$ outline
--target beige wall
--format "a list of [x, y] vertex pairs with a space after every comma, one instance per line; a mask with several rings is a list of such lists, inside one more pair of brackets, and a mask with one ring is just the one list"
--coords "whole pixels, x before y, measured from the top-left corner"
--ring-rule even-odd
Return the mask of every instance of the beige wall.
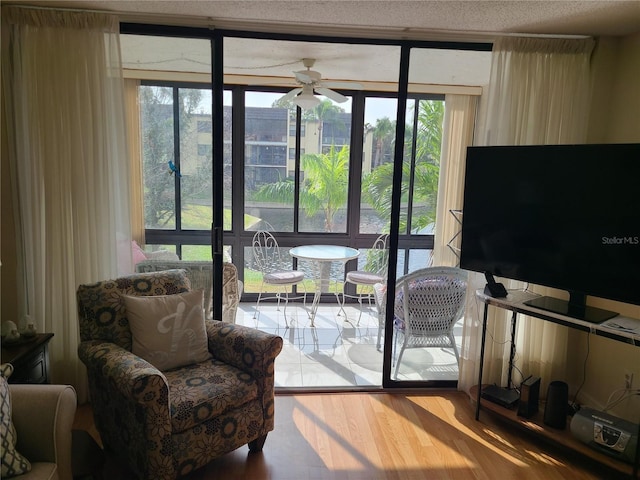
[[619, 41], [618, 61], [615, 68], [616, 75], [613, 81], [610, 122], [607, 130], [607, 142], [640, 142], [640, 31], [634, 35], [626, 37]]
[[[594, 88], [588, 138], [589, 143], [640, 143], [640, 33], [623, 38], [600, 38], [593, 58]], [[626, 370], [634, 372], [634, 388], [640, 388], [640, 348], [572, 330], [570, 337], [570, 351], [567, 358], [573, 359], [568, 372], [573, 387], [578, 388], [586, 372], [585, 382], [579, 400], [596, 408], [602, 408], [613, 391], [622, 387]], [[591, 304], [635, 318], [640, 318], [640, 306], [592, 298]], [[636, 422], [640, 421], [640, 395], [623, 403], [611, 413]], [[586, 357], [586, 368], [582, 368]], [[639, 268], [630, 264], [629, 268]]]

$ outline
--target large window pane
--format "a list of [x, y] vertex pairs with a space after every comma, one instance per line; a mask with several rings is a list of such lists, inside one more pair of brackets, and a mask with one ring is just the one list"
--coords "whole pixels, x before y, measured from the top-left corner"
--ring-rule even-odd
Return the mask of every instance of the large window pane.
[[182, 245], [182, 260], [199, 261], [212, 261], [212, 254], [210, 245]]
[[322, 100], [316, 107], [304, 111], [303, 119], [307, 134], [302, 145], [306, 152], [301, 157], [301, 166], [302, 176], [300, 194], [300, 207], [299, 230], [303, 232], [347, 232], [346, 218], [349, 178], [351, 126], [351, 99], [343, 103], [337, 103], [324, 97], [317, 97]]
[[180, 156], [181, 188], [182, 229], [209, 230], [212, 222], [212, 127], [211, 104], [211, 89], [206, 89], [178, 88], [179, 110]]
[[175, 197], [175, 180], [169, 166], [175, 162], [174, 147], [173, 89], [169, 87], [143, 86], [140, 89], [140, 107], [143, 175], [144, 187], [145, 227], [153, 229], [174, 229], [176, 224]]
[[223, 201], [224, 207], [224, 230], [231, 230], [232, 226], [233, 205], [232, 184], [232, 97], [230, 91], [224, 91], [223, 106], [224, 110], [223, 115], [223, 151], [224, 173], [223, 181], [224, 189], [223, 193], [224, 197]]
[[290, 147], [295, 147], [295, 137], [289, 137], [289, 109], [277, 105], [277, 101], [283, 94], [260, 92], [246, 92], [245, 125], [245, 230], [265, 229], [279, 231], [293, 231], [293, 203], [295, 160], [290, 159], [288, 153]]
[[393, 173], [393, 162], [396, 128], [396, 119], [397, 100], [393, 98], [382, 98], [368, 97], [365, 101], [365, 125], [363, 141], [362, 178], [362, 195], [361, 200], [359, 233], [371, 233], [389, 232]]
[[414, 175], [412, 195], [411, 226], [412, 233], [419, 234], [432, 235], [434, 231], [442, 139], [442, 129], [444, 113], [444, 100], [420, 100], [414, 103], [414, 108], [418, 109], [417, 113], [415, 146]]

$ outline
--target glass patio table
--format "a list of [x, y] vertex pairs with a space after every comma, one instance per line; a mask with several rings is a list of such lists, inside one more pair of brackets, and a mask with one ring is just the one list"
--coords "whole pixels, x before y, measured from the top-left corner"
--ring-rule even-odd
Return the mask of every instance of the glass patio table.
[[[314, 266], [314, 273], [315, 289], [314, 296], [310, 312], [311, 326], [314, 327], [314, 321], [322, 292], [327, 291], [331, 282], [329, 271], [332, 262], [341, 262], [343, 265], [359, 256], [359, 250], [350, 247], [334, 245], [304, 245], [289, 249], [290, 255], [300, 260], [306, 260], [311, 262]], [[337, 290], [335, 294], [341, 308], [341, 312], [345, 313]]]

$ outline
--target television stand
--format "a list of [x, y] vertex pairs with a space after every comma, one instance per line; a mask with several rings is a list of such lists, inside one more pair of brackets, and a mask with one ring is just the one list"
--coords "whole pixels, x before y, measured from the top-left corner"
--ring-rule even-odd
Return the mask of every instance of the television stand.
[[560, 314], [566, 316], [589, 322], [598, 324], [610, 319], [618, 315], [619, 313], [585, 305], [584, 295], [582, 295], [582, 301], [579, 300], [575, 302], [573, 292], [569, 301], [567, 301], [547, 296], [541, 296], [523, 302], [525, 305]]
[[[640, 321], [619, 316], [612, 322], [594, 323], [583, 319], [579, 319], [530, 305], [530, 301], [541, 297], [532, 293], [520, 291], [511, 291], [506, 298], [496, 298], [485, 294], [481, 288], [476, 293], [476, 297], [484, 303], [484, 312], [482, 325], [478, 383], [470, 389], [470, 394], [476, 403], [475, 419], [479, 421], [479, 415], [482, 408], [550, 442], [587, 456], [632, 478], [637, 478], [640, 464], [640, 442], [636, 447], [634, 464], [632, 465], [607, 455], [574, 438], [570, 432], [546, 426], [543, 421], [543, 412], [540, 411], [531, 418], [525, 418], [518, 416], [515, 409], [508, 408], [488, 400], [482, 396], [484, 357], [487, 328], [488, 310], [490, 305], [512, 312], [511, 320], [512, 340], [508, 376], [510, 384], [511, 378], [511, 370], [515, 353], [514, 335], [518, 313], [608, 338], [612, 340], [640, 347]], [[637, 433], [640, 437], [640, 421]]]

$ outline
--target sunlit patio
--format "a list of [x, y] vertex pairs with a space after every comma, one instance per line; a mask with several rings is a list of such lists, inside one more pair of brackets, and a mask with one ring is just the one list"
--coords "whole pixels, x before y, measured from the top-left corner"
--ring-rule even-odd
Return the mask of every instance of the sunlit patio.
[[[347, 387], [373, 387], [382, 385], [383, 353], [376, 349], [378, 330], [378, 320], [375, 312], [365, 308], [358, 324], [359, 310], [357, 304], [345, 306], [346, 321], [337, 304], [321, 303], [315, 318], [315, 327], [311, 327], [307, 312], [301, 304], [291, 302], [286, 310], [286, 323], [283, 307], [278, 310], [275, 304], [269, 303], [261, 304], [259, 314], [255, 319], [255, 303], [243, 302], [239, 307], [236, 319], [237, 323], [280, 335], [284, 340], [284, 347], [276, 362], [276, 386], [296, 388]], [[458, 367], [452, 349], [422, 348], [407, 350], [400, 366], [398, 380], [458, 380]], [[454, 329], [456, 344], [460, 347], [462, 326], [460, 321]]]

